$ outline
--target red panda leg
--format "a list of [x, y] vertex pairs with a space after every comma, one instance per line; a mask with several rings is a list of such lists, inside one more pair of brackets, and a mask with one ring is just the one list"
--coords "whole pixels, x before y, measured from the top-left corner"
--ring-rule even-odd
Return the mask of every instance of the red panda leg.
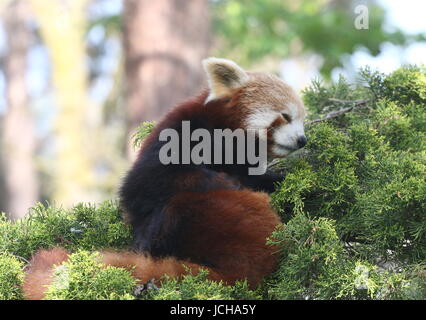
[[58, 248], [47, 250], [42, 250], [32, 257], [32, 258], [27, 269], [22, 288], [23, 289], [24, 297], [29, 300], [38, 300], [43, 299], [47, 286], [53, 281], [53, 276], [54, 266], [62, 263], [68, 260], [68, 252], [64, 249]]
[[247, 279], [250, 286], [254, 288], [267, 275], [275, 270], [277, 263], [277, 248], [266, 244], [267, 238], [271, 235], [275, 228], [280, 222], [278, 215], [271, 209], [269, 196], [265, 193], [255, 192], [248, 190], [217, 190], [205, 192], [186, 192], [172, 198], [168, 208], [169, 214], [179, 215], [185, 231], [176, 241], [179, 243], [179, 256], [187, 257], [193, 262], [204, 261], [214, 272], [209, 277], [213, 280], [222, 280], [230, 285], [237, 280]]
[[172, 240], [177, 243], [175, 255], [179, 257], [187, 257], [183, 260], [172, 258], [155, 258], [139, 253], [106, 251], [102, 253], [105, 264], [132, 270], [134, 277], [145, 283], [152, 279], [159, 280], [164, 274], [173, 277], [179, 277], [188, 273], [184, 266], [189, 267], [194, 275], [202, 268], [207, 269], [209, 273], [208, 278], [215, 281], [222, 281], [230, 285], [234, 284], [237, 280], [247, 280], [251, 288], [255, 288], [265, 276], [276, 270], [278, 257], [276, 253], [278, 248], [266, 244], [267, 239], [281, 222], [277, 214], [271, 209], [269, 196], [265, 193], [255, 192], [248, 190], [221, 190], [202, 192], [183, 192], [172, 198], [167, 206], [167, 218], [176, 218], [176, 228], [180, 230]]

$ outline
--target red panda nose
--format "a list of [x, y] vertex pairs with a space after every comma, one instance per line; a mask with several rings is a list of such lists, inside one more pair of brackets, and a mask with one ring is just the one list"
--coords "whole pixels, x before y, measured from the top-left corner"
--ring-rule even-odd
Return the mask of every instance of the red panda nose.
[[300, 136], [299, 138], [298, 136], [297, 143], [297, 144], [299, 148], [303, 148], [307, 143], [307, 139], [306, 136]]

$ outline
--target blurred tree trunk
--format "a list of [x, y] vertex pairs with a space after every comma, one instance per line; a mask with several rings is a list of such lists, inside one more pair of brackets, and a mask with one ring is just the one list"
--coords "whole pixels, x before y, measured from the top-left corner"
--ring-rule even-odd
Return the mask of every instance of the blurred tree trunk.
[[124, 15], [125, 84], [126, 88], [125, 96], [127, 129], [127, 153], [130, 160], [135, 155], [130, 142], [130, 138], [141, 121], [157, 120], [170, 108], [175, 104], [197, 92], [203, 83], [201, 60], [207, 55], [210, 41], [210, 27], [207, 0], [124, 0]]
[[15, 0], [9, 2], [4, 12], [4, 23], [7, 40], [8, 51], [5, 61], [5, 66], [7, 110], [3, 120], [3, 134], [2, 153], [5, 177], [6, 209], [12, 219], [16, 219], [25, 216], [29, 208], [33, 206], [38, 199], [38, 182], [37, 171], [35, 167], [35, 156], [36, 140], [35, 136], [33, 118], [29, 109], [28, 93], [26, 84], [27, 56], [31, 43], [32, 33], [29, 26], [29, 12], [25, 0]]
[[[8, 208], [7, 207], [7, 188], [5, 180], [4, 155], [4, 152], [0, 152], [0, 212], [6, 212]], [[4, 117], [1, 113], [0, 116], [0, 150], [4, 150], [4, 144], [3, 139], [4, 131], [3, 126], [4, 128]]]
[[30, 0], [36, 14], [42, 37], [49, 51], [52, 67], [52, 75], [55, 92], [55, 98], [58, 108], [55, 126], [56, 152], [57, 152], [53, 169], [52, 196], [53, 200], [61, 205], [68, 206], [83, 201], [93, 201], [93, 187], [94, 181], [91, 164], [91, 151], [95, 149], [93, 139], [88, 133], [87, 113], [91, 110], [87, 94], [87, 76], [85, 39], [86, 7], [89, 0], [66, 0], [60, 1]]

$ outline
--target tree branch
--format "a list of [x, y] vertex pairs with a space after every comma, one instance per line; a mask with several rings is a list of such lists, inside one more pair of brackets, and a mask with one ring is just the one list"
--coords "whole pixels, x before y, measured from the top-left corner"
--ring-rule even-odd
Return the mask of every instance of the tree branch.
[[341, 109], [332, 111], [326, 114], [324, 117], [307, 122], [304, 124], [307, 126], [334, 118], [338, 117], [353, 110], [355, 108], [364, 105], [370, 101], [370, 100], [366, 99], [352, 100], [344, 100], [333, 98], [332, 98], [327, 99], [331, 102], [336, 102], [344, 104], [352, 104], [351, 106], [345, 107]]

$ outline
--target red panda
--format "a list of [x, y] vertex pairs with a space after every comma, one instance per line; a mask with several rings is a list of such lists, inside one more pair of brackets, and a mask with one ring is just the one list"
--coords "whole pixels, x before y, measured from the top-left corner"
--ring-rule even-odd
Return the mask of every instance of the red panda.
[[[209, 271], [208, 278], [230, 284], [246, 279], [252, 289], [267, 275], [275, 270], [277, 263], [276, 248], [266, 244], [266, 240], [281, 221], [270, 205], [269, 193], [274, 191], [275, 184], [284, 177], [280, 174], [267, 172], [262, 175], [249, 175], [246, 170], [251, 164], [221, 164], [211, 163], [195, 164], [191, 161], [186, 164], [162, 164], [158, 155], [165, 142], [159, 139], [162, 130], [172, 128], [181, 131], [183, 121], [190, 121], [192, 131], [202, 128], [211, 132], [215, 129], [266, 129], [267, 154], [271, 157], [284, 157], [307, 144], [303, 126], [305, 114], [303, 103], [296, 93], [276, 76], [246, 71], [230, 60], [214, 58], [208, 58], [202, 62], [208, 78], [208, 89], [172, 109], [156, 126], [144, 142], [137, 159], [123, 181], [120, 191], [120, 201], [126, 220], [132, 225], [134, 232], [134, 252], [102, 251], [101, 256], [105, 264], [129, 269], [143, 284], [154, 278], [157, 282], [164, 274], [173, 277], [179, 277], [187, 273], [188, 267], [195, 274], [202, 267]], [[39, 251], [30, 262], [23, 285], [24, 296], [28, 299], [43, 299], [47, 285], [52, 281], [54, 266], [67, 261], [68, 253], [63, 248]]]

